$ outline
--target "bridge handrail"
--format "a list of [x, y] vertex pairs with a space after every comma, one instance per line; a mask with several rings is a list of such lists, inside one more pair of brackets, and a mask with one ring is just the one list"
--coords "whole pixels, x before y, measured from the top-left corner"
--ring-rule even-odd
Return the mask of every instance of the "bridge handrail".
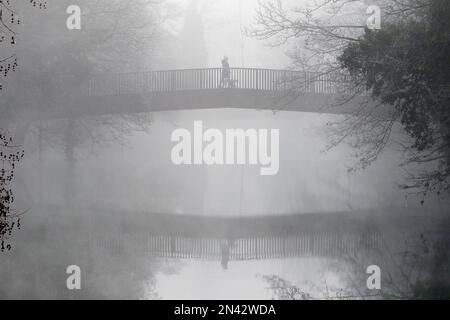
[[249, 68], [230, 68], [229, 72], [230, 76], [228, 80], [223, 77], [223, 68], [199, 68], [195, 69], [160, 70], [143, 72], [121, 73], [98, 75], [92, 75], [87, 89], [89, 96], [109, 96], [114, 95], [193, 90], [201, 90], [224, 89], [230, 88], [263, 91], [289, 91], [318, 94], [326, 94], [351, 93], [350, 76], [340, 73], [325, 73], [303, 71]]
[[139, 248], [148, 254], [159, 257], [216, 260], [221, 260], [223, 256], [223, 249], [227, 250], [229, 261], [287, 258], [310, 256], [320, 256], [337, 257], [349, 254], [354, 255], [360, 251], [378, 249], [383, 241], [383, 235], [378, 232], [358, 232], [354, 233], [344, 232], [328, 232], [319, 234], [307, 233], [301, 235], [284, 237], [280, 236], [259, 236], [231, 239], [208, 238], [167, 235], [157, 235], [149, 234], [133, 239], [125, 239], [120, 237], [102, 238], [94, 236], [88, 236], [90, 246], [109, 250], [111, 252], [122, 253], [128, 248], [136, 252]]
[[[95, 77], [98, 76], [123, 75], [135, 74], [160, 72], [181, 72], [188, 71], [213, 70], [211, 69], [223, 70], [223, 67], [211, 67], [207, 68], [188, 68], [166, 69], [159, 69], [140, 71], [117, 72], [99, 73], [92, 73], [91, 75]], [[251, 70], [257, 70], [291, 72], [309, 72], [309, 71], [296, 70], [290, 69], [263, 68], [245, 67], [230, 67], [230, 69]], [[310, 72], [311, 73], [316, 73], [320, 74], [320, 72]]]

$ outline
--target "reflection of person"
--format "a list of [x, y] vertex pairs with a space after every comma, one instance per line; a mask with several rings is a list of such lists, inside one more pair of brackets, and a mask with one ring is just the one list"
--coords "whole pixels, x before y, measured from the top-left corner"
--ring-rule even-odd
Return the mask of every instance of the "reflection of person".
[[228, 268], [228, 263], [230, 256], [230, 251], [233, 246], [234, 248], [234, 240], [226, 240], [222, 242], [221, 247], [221, 265], [224, 270], [227, 270]]
[[222, 60], [222, 78], [221, 87], [228, 87], [230, 83], [230, 68], [227, 55]]
[[227, 242], [223, 242], [221, 246], [221, 265], [224, 270], [225, 270], [228, 268], [228, 264], [230, 252], [230, 250], [229, 246]]

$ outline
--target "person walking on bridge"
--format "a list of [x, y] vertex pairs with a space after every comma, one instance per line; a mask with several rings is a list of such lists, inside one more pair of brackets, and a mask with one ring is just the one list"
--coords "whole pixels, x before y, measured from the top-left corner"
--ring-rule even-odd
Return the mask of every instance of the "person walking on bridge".
[[225, 87], [229, 87], [230, 85], [230, 68], [227, 55], [226, 57], [225, 55], [224, 58], [222, 60], [222, 80], [220, 86], [220, 87], [224, 88]]

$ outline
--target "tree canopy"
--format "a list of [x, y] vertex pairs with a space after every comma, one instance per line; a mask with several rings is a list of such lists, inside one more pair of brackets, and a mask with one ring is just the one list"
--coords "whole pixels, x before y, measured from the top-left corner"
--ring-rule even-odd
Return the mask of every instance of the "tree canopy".
[[449, 70], [450, 42], [450, 7], [445, 0], [428, 1], [428, 9], [423, 13], [403, 21], [386, 23], [381, 30], [370, 30], [366, 28], [364, 34], [355, 42], [349, 43], [338, 59], [343, 69], [348, 70], [353, 77], [363, 84], [373, 97], [383, 103], [394, 107], [395, 120], [399, 121], [406, 132], [412, 138], [412, 142], [405, 146], [409, 154], [408, 161], [418, 163], [434, 163], [434, 168], [426, 173], [414, 176], [413, 182], [404, 187], [418, 187], [426, 192], [431, 189], [439, 191], [449, 189], [450, 143], [450, 74]]
[[[443, 190], [449, 191], [450, 163], [449, 147], [450, 129], [449, 107], [450, 87], [449, 57], [450, 43], [450, 4], [444, 0], [380, 0], [371, 2], [381, 8], [381, 29], [369, 29], [366, 24], [368, 6], [357, 0], [320, 0], [303, 6], [286, 8], [289, 1], [262, 1], [256, 17], [256, 24], [250, 34], [259, 39], [269, 40], [274, 45], [291, 44], [291, 54], [294, 67], [325, 73], [336, 72], [350, 74], [351, 84], [355, 90], [341, 99], [347, 102], [355, 97], [354, 91], [367, 97], [363, 102], [355, 102], [359, 107], [343, 121], [336, 123], [330, 135], [330, 147], [336, 146], [344, 141], [349, 141], [356, 151], [357, 161], [352, 169], [365, 168], [377, 159], [388, 143], [392, 142], [393, 130], [399, 128], [403, 137], [398, 141], [406, 155], [403, 166], [408, 174], [408, 181], [399, 185], [424, 196], [433, 190], [440, 194]], [[380, 117], [380, 107], [384, 108], [384, 115]]]

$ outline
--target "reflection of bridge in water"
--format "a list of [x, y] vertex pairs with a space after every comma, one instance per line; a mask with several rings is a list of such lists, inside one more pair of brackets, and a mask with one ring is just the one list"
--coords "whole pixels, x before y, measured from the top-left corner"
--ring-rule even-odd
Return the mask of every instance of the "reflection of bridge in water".
[[228, 260], [245, 260], [285, 258], [311, 256], [321, 257], [336, 257], [379, 248], [382, 240], [380, 232], [371, 224], [370, 220], [358, 218], [347, 213], [329, 213], [321, 214], [245, 217], [228, 218], [189, 216], [183, 216], [156, 214], [148, 216], [145, 223], [142, 221], [138, 224], [121, 224], [121, 229], [118, 233], [124, 236], [100, 238], [93, 236], [90, 241], [91, 246], [104, 249], [115, 254], [121, 254], [128, 250], [147, 254], [154, 257], [218, 260], [222, 259], [226, 254]]
[[324, 233], [322, 234], [312, 234], [301, 236], [279, 237], [275, 236], [242, 238], [230, 240], [194, 238], [187, 238], [172, 236], [148, 236], [145, 253], [161, 257], [218, 260], [223, 259], [224, 246], [229, 249], [229, 260], [236, 260], [270, 259], [283, 258], [313, 256], [340, 256], [346, 254], [353, 255], [361, 250], [374, 249], [380, 244], [379, 233]]
[[[244, 68], [230, 68], [230, 84], [223, 84], [222, 68], [210, 68], [206, 69], [193, 69], [95, 75], [81, 81], [62, 77], [56, 84], [62, 86], [60, 92], [64, 93], [69, 85], [74, 93], [74, 100], [70, 108], [70, 115], [81, 116], [88, 115], [177, 110], [219, 108], [281, 109], [285, 110], [340, 114], [349, 112], [356, 103], [346, 103], [342, 105], [331, 107], [342, 94], [351, 95], [355, 93], [348, 76], [340, 74], [323, 74], [311, 72], [283, 70]], [[59, 109], [59, 104], [67, 102], [67, 94], [55, 98], [55, 107]]]

